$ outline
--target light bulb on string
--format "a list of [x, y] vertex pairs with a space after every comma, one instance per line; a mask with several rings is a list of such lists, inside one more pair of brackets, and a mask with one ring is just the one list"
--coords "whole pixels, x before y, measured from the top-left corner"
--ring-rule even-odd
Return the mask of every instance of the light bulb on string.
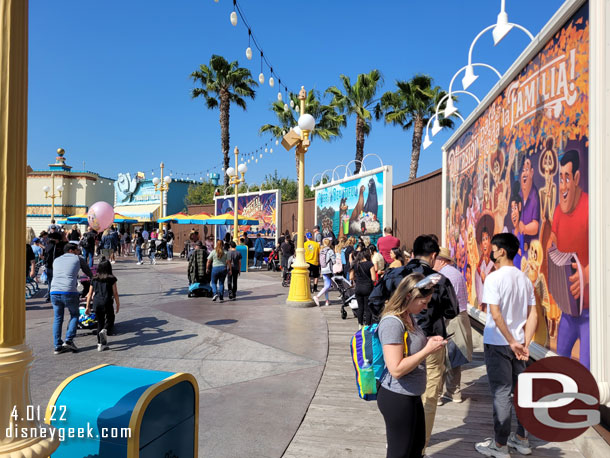
[[298, 114], [300, 112], [300, 108], [301, 107], [297, 106], [296, 105], [295, 110]]
[[263, 154], [261, 152], [260, 154], [260, 158], [263, 158]]
[[248, 46], [246, 50], [246, 56], [248, 60], [251, 60], [252, 58], [251, 39], [251, 30], [252, 29], [248, 28]]
[[268, 148], [265, 148], [265, 152], [268, 152]]
[[255, 162], [258, 163], [258, 159], [255, 159]]
[[269, 80], [269, 85], [270, 87], [274, 87], [275, 82], [273, 77], [270, 77]]
[[273, 153], [273, 149], [271, 148], [269, 151], [270, 154]]
[[282, 100], [282, 96], [281, 92], [278, 92], [277, 96], [277, 100], [281, 102]]
[[291, 99], [290, 102], [290, 107], [293, 108], [294, 108], [295, 105], [294, 100]]
[[287, 104], [284, 104], [284, 111], [287, 112], [289, 111], [289, 108]]
[[230, 15], [230, 21], [233, 26], [236, 26], [238, 21], [237, 16], [237, 14], [234, 10]]
[[263, 72], [263, 65], [264, 57], [262, 49], [260, 52], [261, 64], [261, 68], [260, 73], [258, 78], [261, 85], [264, 84], [265, 78]]
[[277, 145], [279, 145], [279, 140], [276, 140], [275, 143]]

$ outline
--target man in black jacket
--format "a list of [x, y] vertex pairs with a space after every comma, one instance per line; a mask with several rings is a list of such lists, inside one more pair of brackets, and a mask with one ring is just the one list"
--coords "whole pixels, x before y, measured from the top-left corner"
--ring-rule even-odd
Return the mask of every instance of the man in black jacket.
[[[420, 273], [426, 276], [437, 273], [432, 267], [440, 250], [439, 246], [434, 237], [427, 235], [421, 235], [415, 239], [413, 246], [413, 259], [406, 265], [402, 267], [391, 269], [384, 275], [369, 297], [369, 304], [373, 310], [380, 314], [386, 302], [404, 278], [412, 273]], [[432, 298], [426, 309], [416, 316], [418, 324], [428, 337], [439, 335], [447, 338], [445, 320], [456, 317], [459, 312], [459, 306], [455, 292], [449, 280], [440, 274], [442, 279], [435, 286]], [[422, 401], [424, 405], [426, 433], [426, 446], [429, 440], [433, 426], [438, 400], [440, 393], [442, 378], [445, 368], [445, 352], [436, 352], [426, 358], [426, 366], [427, 380], [426, 391], [422, 397]]]

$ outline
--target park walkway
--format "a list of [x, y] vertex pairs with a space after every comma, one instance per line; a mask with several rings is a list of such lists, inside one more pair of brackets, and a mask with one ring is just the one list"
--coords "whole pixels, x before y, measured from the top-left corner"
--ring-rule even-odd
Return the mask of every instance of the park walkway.
[[[367, 402], [359, 399], [357, 395], [349, 345], [350, 338], [357, 329], [357, 322], [350, 313], [347, 320], [341, 320], [338, 306], [321, 307], [328, 324], [329, 336], [329, 351], [325, 369], [318, 388], [301, 425], [285, 454], [284, 458], [323, 457], [384, 457], [386, 452], [384, 422], [375, 402]], [[428, 456], [436, 458], [476, 457], [480, 455], [474, 449], [474, 443], [493, 435], [491, 397], [488, 386], [482, 351], [482, 337], [473, 330], [475, 341], [475, 352], [473, 361], [464, 368], [463, 375], [463, 403], [457, 404], [450, 402], [438, 408], [432, 437], [426, 452]], [[532, 444], [535, 448], [532, 456], [584, 458], [573, 442], [548, 443], [533, 438]]]

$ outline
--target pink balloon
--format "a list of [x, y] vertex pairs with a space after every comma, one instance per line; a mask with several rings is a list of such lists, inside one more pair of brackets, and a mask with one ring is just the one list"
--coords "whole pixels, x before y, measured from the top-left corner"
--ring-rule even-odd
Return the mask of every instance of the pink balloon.
[[109, 203], [102, 201], [94, 203], [89, 209], [88, 214], [88, 223], [91, 228], [98, 232], [102, 231], [111, 226], [114, 220], [114, 208]]

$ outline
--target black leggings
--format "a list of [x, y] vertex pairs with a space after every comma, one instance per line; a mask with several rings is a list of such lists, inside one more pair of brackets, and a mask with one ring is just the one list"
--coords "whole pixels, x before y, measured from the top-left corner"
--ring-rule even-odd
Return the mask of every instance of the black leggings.
[[372, 314], [368, 302], [368, 298], [373, 288], [367, 287], [360, 287], [356, 284], [355, 295], [358, 305], [357, 313], [357, 317], [359, 325], [370, 325], [372, 321]]
[[113, 304], [112, 302], [108, 304], [99, 304], [95, 306], [95, 310], [96, 318], [98, 326], [98, 343], [100, 343], [99, 333], [102, 329], [106, 329], [108, 333], [112, 333], [114, 325], [115, 316]]
[[425, 443], [426, 436], [425, 427], [425, 418], [421, 396], [412, 396], [396, 393], [380, 386], [377, 397], [378, 407], [385, 420], [387, 441], [387, 458], [421, 458]]

